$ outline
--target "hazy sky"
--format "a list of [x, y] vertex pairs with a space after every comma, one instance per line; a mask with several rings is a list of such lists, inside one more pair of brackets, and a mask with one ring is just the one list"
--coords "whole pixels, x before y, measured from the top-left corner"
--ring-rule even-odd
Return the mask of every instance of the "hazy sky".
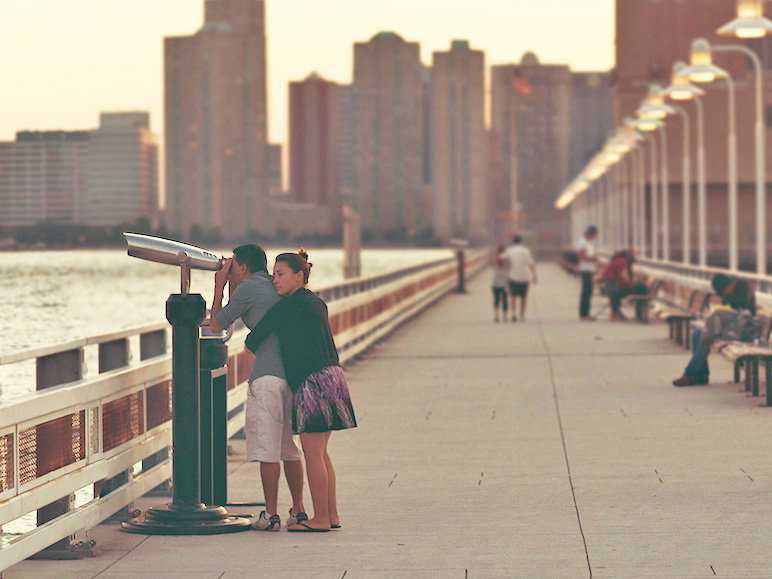
[[[192, 34], [203, 21], [203, 0], [0, 0], [0, 140], [13, 139], [16, 129], [75, 129], [95, 127], [100, 110], [150, 110], [154, 129], [161, 132], [163, 108], [162, 37]], [[469, 39], [474, 47], [485, 50], [488, 64], [518, 62], [525, 51], [534, 50], [543, 62], [570, 64], [575, 70], [601, 70], [613, 67], [614, 0], [267, 0], [270, 140], [284, 143], [287, 130], [287, 83], [316, 70], [329, 79], [350, 82], [353, 55], [352, 42], [367, 40], [379, 30], [394, 30], [408, 40], [421, 43], [423, 61], [430, 64], [432, 50], [446, 50], [451, 39]]]

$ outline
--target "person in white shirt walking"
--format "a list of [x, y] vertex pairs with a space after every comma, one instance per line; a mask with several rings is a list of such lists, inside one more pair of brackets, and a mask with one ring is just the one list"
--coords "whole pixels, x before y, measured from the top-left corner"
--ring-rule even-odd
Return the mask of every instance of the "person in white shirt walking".
[[530, 249], [524, 245], [521, 235], [514, 235], [512, 244], [502, 255], [507, 261], [509, 265], [509, 291], [512, 299], [511, 303], [512, 321], [517, 321], [516, 309], [518, 297], [520, 301], [520, 319], [525, 320], [528, 292], [530, 283], [536, 284], [538, 280], [534, 261]]
[[586, 229], [584, 234], [577, 243], [577, 251], [579, 262], [579, 269], [582, 282], [582, 286], [580, 298], [579, 313], [581, 321], [594, 321], [595, 319], [591, 314], [591, 299], [593, 291], [593, 283], [597, 268], [597, 260], [594, 242], [598, 234], [598, 230], [596, 226], [590, 224]]

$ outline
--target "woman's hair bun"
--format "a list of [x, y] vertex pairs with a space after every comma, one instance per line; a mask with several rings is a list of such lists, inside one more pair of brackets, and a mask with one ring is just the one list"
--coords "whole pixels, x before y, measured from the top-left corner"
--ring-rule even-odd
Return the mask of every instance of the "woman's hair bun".
[[306, 252], [304, 248], [299, 248], [297, 252], [297, 253], [300, 257], [306, 261], [308, 261], [309, 257], [308, 253]]

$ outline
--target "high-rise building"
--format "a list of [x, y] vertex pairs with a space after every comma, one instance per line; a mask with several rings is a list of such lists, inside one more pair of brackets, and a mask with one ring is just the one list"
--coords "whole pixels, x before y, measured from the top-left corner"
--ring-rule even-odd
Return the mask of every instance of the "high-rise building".
[[486, 188], [486, 165], [485, 92], [485, 60], [483, 51], [471, 50], [467, 41], [453, 41], [449, 52], [434, 52], [432, 82], [432, 181], [435, 236], [442, 240], [457, 238], [480, 240], [488, 238], [490, 226], [490, 214]]
[[146, 112], [127, 112], [123, 113], [101, 113], [99, 128], [91, 133], [88, 149], [87, 174], [87, 185], [79, 199], [77, 220], [80, 224], [91, 226], [110, 226], [135, 222], [138, 218], [145, 218], [153, 222], [158, 215], [158, 148], [156, 136], [150, 131], [150, 115]]
[[354, 137], [356, 160], [352, 190], [355, 205], [361, 214], [364, 233], [380, 238], [398, 238], [415, 235], [426, 230], [429, 225], [423, 202], [423, 144], [422, 69], [418, 43], [406, 41], [393, 32], [381, 32], [365, 43], [356, 43], [354, 49]]
[[337, 116], [338, 94], [338, 84], [327, 81], [314, 72], [303, 81], [290, 83], [289, 97], [290, 107], [289, 117], [290, 165], [290, 192], [297, 201], [335, 208], [339, 205], [339, 181], [336, 164], [336, 150], [338, 122]]
[[166, 226], [184, 235], [194, 226], [210, 231], [227, 232], [229, 236], [240, 237], [251, 231], [261, 232], [272, 228], [260, 206], [268, 200], [268, 185], [265, 173], [267, 148], [265, 5], [263, 0], [205, 0], [205, 25], [192, 36], [165, 38], [165, 135], [166, 157]]
[[607, 72], [578, 72], [572, 74], [572, 107], [571, 136], [572, 148], [570, 177], [575, 177], [604, 145], [614, 127], [613, 93], [611, 83], [611, 74]]
[[[691, 42], [698, 37], [703, 37], [713, 44], [736, 44], [741, 41], [722, 38], [715, 33], [718, 28], [735, 17], [736, 0], [680, 0], [676, 2], [656, 2], [648, 0], [616, 0], [615, 122], [618, 126], [626, 116], [633, 115], [653, 82], [664, 87], [670, 83], [672, 66], [675, 61], [688, 61]], [[728, 103], [726, 83], [719, 81], [704, 87], [706, 173], [708, 198], [707, 210], [709, 258], [725, 263], [728, 244], [727, 196], [728, 164]], [[753, 73], [749, 60], [739, 54], [713, 54], [714, 63], [730, 72], [736, 85], [739, 195], [739, 236], [741, 259], [746, 265], [753, 266], [756, 229], [754, 203], [755, 149], [754, 138], [755, 110]], [[667, 120], [670, 209], [670, 238], [671, 256], [677, 259], [681, 257], [683, 199], [682, 195], [683, 123], [679, 115]], [[767, 83], [772, 80], [772, 44], [767, 40], [747, 41], [747, 46], [760, 55]], [[696, 148], [695, 107], [689, 103], [680, 103], [691, 117], [692, 145]], [[697, 214], [696, 178], [693, 173], [690, 209], [693, 223]], [[770, 137], [772, 95], [765, 95], [767, 141]], [[693, 225], [691, 246], [695, 252], [691, 259], [696, 259], [697, 227]], [[767, 183], [772, 169], [772, 152], [767, 148]], [[643, 147], [648, 167], [650, 146]], [[772, 206], [768, 203], [767, 215], [772, 220]], [[647, 169], [647, 195], [651, 188]], [[692, 154], [692, 171], [697, 166]]]
[[149, 129], [149, 113], [145, 112], [101, 113], [99, 128], [94, 130], [64, 131], [21, 131], [14, 142], [0, 143], [0, 225], [11, 227], [30, 226], [41, 222], [95, 226], [113, 226], [132, 223], [143, 217], [154, 223], [158, 213], [158, 154], [156, 137]]
[[283, 172], [283, 145], [268, 143], [266, 150], [266, 177], [268, 185], [268, 192], [271, 197], [284, 195]]
[[335, 170], [337, 181], [337, 189], [343, 203], [351, 202], [352, 198], [357, 164], [355, 140], [355, 131], [354, 120], [356, 116], [354, 90], [352, 85], [338, 85], [336, 92], [336, 115]]
[[571, 147], [572, 76], [569, 67], [562, 65], [541, 65], [534, 53], [526, 53], [519, 65], [494, 66], [492, 72], [492, 127], [495, 146], [500, 150], [496, 152], [498, 174], [495, 180], [496, 213], [511, 216], [511, 224], [520, 220], [533, 245], [542, 253], [554, 253], [568, 242], [568, 223], [565, 215], [554, 208], [554, 202], [570, 179]]
[[0, 142], [0, 226], [11, 227], [31, 226], [42, 222], [71, 224], [76, 222], [78, 201], [86, 188], [87, 160], [91, 135], [90, 131], [19, 131], [14, 142]]

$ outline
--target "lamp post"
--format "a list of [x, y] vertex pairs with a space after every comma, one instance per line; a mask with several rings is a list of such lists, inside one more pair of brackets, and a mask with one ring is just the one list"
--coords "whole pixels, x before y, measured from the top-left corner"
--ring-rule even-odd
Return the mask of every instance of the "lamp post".
[[682, 262], [686, 264], [690, 264], [691, 244], [691, 169], [690, 140], [691, 126], [689, 116], [685, 109], [680, 106], [674, 106], [675, 109], [681, 117], [683, 122], [683, 149], [682, 172]]
[[638, 251], [641, 256], [645, 256], [647, 251], [647, 246], [645, 224], [646, 217], [645, 212], [645, 154], [642, 146], [637, 146], [636, 151], [637, 183], [636, 198], [635, 202], [637, 209], [636, 216], [638, 235]]
[[654, 119], [638, 119], [636, 122], [636, 128], [645, 134], [646, 141], [650, 144], [651, 174], [650, 199], [651, 212], [650, 235], [650, 257], [653, 259], [659, 259], [659, 241], [658, 237], [659, 223], [658, 192], [658, 160], [656, 139], [651, 134], [662, 126], [662, 121]]
[[[622, 196], [621, 202], [622, 206], [621, 222], [622, 226], [622, 244], [626, 247], [635, 246], [637, 242], [635, 217], [637, 214], [635, 202], [636, 198], [635, 191], [635, 176], [634, 172], [635, 166], [633, 152], [642, 138], [626, 118], [624, 125], [618, 129], [617, 133], [610, 146], [621, 155], [619, 167]], [[627, 169], [625, 169], [625, 161], [627, 161]]]
[[[690, 197], [690, 146], [689, 141], [690, 127], [688, 115], [682, 107], [671, 107], [651, 101], [639, 109], [640, 115], [663, 119], [666, 115], [680, 113], [684, 123], [683, 140], [683, 168], [682, 181], [683, 219], [683, 261], [688, 263], [690, 229], [689, 201]], [[663, 221], [664, 227], [663, 250], [665, 262], [670, 260], [669, 211], [669, 192], [670, 188], [667, 165], [668, 156], [665, 127], [663, 124], [661, 141], [662, 147], [661, 151], [662, 157], [662, 180], [664, 189], [663, 196]], [[658, 96], [663, 99], [668, 95], [668, 91], [653, 88], [651, 92], [658, 91]]]
[[711, 83], [717, 78], [722, 78], [726, 81], [728, 89], [728, 121], [729, 125], [728, 138], [728, 159], [729, 163], [728, 186], [728, 207], [729, 269], [734, 271], [738, 269], [738, 240], [737, 217], [737, 148], [735, 104], [735, 85], [734, 80], [728, 72], [712, 64], [712, 55], [710, 45], [706, 39], [698, 38], [692, 42], [690, 61], [690, 65], [681, 71], [695, 83]]
[[[650, 85], [649, 94], [637, 112], [641, 118], [646, 119], [661, 121], [660, 132], [660, 160], [661, 179], [660, 183], [662, 210], [662, 252], [664, 261], [670, 261], [670, 188], [668, 158], [667, 133], [665, 121], [667, 116], [676, 113], [675, 109], [665, 104], [665, 96], [663, 90], [657, 85]], [[655, 234], [659, 236], [659, 229]]]
[[[756, 182], [755, 199], [756, 221], [756, 268], [758, 276], [767, 274], [766, 222], [766, 168], [764, 104], [763, 71], [761, 63], [757, 54], [744, 45], [714, 45], [712, 51], [724, 53], [741, 53], [748, 57], [753, 64], [755, 75], [756, 120], [755, 127], [755, 173]], [[721, 27], [716, 31], [720, 35], [744, 39], [751, 38], [762, 38], [772, 31], [772, 22], [763, 16], [763, 0], [737, 0], [737, 18]]]
[[639, 199], [639, 164], [640, 150], [637, 144], [633, 148], [629, 157], [630, 177], [631, 203], [632, 245], [637, 255], [641, 255], [642, 247], [639, 224], [639, 216], [640, 212]]
[[[698, 238], [698, 257], [700, 267], [705, 267], [707, 263], [706, 216], [706, 192], [704, 126], [704, 109], [701, 98], [705, 93], [702, 89], [692, 84], [687, 76], [683, 72], [687, 66], [681, 61], [674, 63], [670, 86], [665, 91], [667, 96], [674, 101], [694, 101], [696, 109], [697, 143], [697, 162]], [[688, 242], [688, 258], [691, 252], [690, 202], [691, 195], [689, 191], [687, 196], [684, 200], [684, 209], [685, 217], [689, 221], [684, 221], [685, 227], [684, 234]], [[685, 231], [688, 225], [689, 231]]]
[[630, 215], [631, 207], [630, 205], [631, 197], [629, 185], [630, 185], [629, 158], [629, 154], [624, 154], [618, 166], [618, 171], [620, 186], [620, 205], [619, 210], [621, 219], [620, 228], [621, 233], [620, 238], [620, 245], [623, 250], [631, 247], [631, 230]]
[[630, 152], [625, 158], [627, 169], [627, 176], [625, 188], [625, 220], [627, 232], [625, 235], [625, 247], [632, 247], [637, 253], [638, 249], [638, 228], [635, 221], [636, 209], [638, 208], [635, 201], [635, 181], [636, 177], [635, 170], [635, 146], [630, 148]]

